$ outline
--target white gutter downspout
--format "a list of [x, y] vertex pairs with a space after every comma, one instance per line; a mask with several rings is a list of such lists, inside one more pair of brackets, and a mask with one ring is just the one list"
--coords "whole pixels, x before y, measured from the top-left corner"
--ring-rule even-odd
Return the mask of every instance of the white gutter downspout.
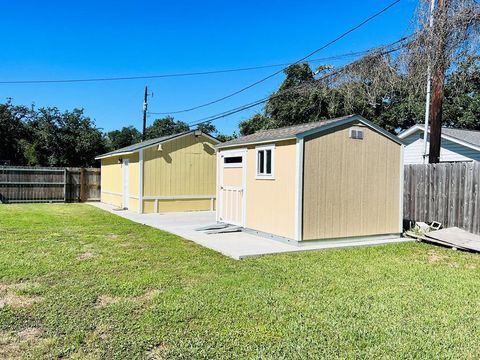
[[304, 138], [297, 138], [296, 143], [296, 170], [295, 168], [296, 176], [295, 205], [295, 241], [302, 241], [303, 219], [303, 173], [304, 151]]

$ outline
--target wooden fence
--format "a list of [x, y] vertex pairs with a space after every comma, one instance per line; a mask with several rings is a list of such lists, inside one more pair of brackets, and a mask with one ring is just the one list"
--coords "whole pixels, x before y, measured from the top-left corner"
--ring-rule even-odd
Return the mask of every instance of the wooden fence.
[[43, 202], [67, 202], [90, 201], [100, 201], [100, 169], [96, 168], [51, 168], [0, 166], [0, 203], [20, 203]]
[[458, 163], [450, 163], [406, 165], [404, 173], [404, 219], [429, 222], [438, 221], [446, 227], [456, 226], [480, 235], [480, 162], [460, 162]]

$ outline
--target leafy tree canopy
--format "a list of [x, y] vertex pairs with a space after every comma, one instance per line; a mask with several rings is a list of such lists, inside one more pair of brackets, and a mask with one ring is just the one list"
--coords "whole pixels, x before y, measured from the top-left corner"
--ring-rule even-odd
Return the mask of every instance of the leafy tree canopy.
[[[275, 128], [320, 120], [353, 114], [361, 115], [393, 133], [400, 131], [424, 120], [425, 102], [425, 89], [417, 86], [418, 79], [412, 80], [415, 75], [397, 65], [389, 56], [372, 56], [351, 67], [343, 74], [335, 77], [333, 81], [322, 81], [323, 76], [315, 81], [315, 76], [308, 64], [293, 64], [285, 70], [286, 77], [278, 90], [271, 95], [263, 111], [240, 123], [240, 133], [245, 136], [261, 129]], [[478, 54], [465, 53], [460, 63], [450, 71], [446, 79], [444, 109], [444, 126], [472, 129], [480, 129], [480, 58]], [[317, 72], [335, 75], [329, 66], [321, 66]]]
[[159, 137], [171, 135], [190, 130], [188, 124], [184, 122], [179, 120], [175, 120], [172, 116], [167, 116], [161, 119], [155, 119], [151, 125], [146, 128], [146, 139], [151, 139]]
[[111, 149], [117, 149], [121, 148], [137, 143], [141, 141], [141, 133], [137, 129], [132, 126], [124, 127], [122, 129], [118, 130], [111, 131], [107, 133], [107, 137], [109, 144], [108, 144]]

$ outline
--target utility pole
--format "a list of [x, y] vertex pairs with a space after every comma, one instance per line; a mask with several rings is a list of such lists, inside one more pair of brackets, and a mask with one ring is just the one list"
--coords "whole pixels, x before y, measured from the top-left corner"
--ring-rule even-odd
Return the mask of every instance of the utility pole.
[[[424, 130], [424, 134], [423, 141], [424, 143], [423, 160], [424, 165], [427, 161], [427, 155], [428, 157], [427, 147], [429, 128], [430, 103], [431, 99], [431, 65], [432, 57], [430, 53], [428, 54], [427, 75], [426, 96], [425, 109]], [[430, 7], [429, 27], [431, 32], [433, 25], [433, 18], [434, 20], [433, 14], [435, 7], [435, 0], [431, 0]]]
[[145, 141], [146, 123], [147, 114], [148, 104], [148, 88], [149, 87], [145, 86], [144, 98], [143, 109], [143, 124], [142, 137], [142, 141]]
[[432, 95], [430, 117], [430, 140], [429, 163], [438, 163], [440, 160], [441, 134], [441, 126], [445, 71], [445, 60], [446, 35], [447, 28], [446, 24], [447, 20], [447, 16], [448, 0], [438, 0], [437, 17], [434, 27], [435, 43], [430, 45], [434, 47], [434, 68], [432, 82]]

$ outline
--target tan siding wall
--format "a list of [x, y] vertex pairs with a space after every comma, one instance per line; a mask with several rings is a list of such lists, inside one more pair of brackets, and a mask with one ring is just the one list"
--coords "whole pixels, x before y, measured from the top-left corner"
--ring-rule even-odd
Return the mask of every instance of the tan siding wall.
[[121, 195], [117, 195], [109, 194], [102, 192], [101, 195], [101, 202], [108, 204], [115, 205], [113, 206], [121, 207], [122, 205], [122, 197]]
[[121, 193], [122, 191], [122, 181], [118, 180], [122, 178], [122, 169], [121, 165], [117, 163], [118, 161], [118, 157], [109, 157], [101, 160], [101, 190], [110, 192]]
[[225, 167], [223, 176], [224, 185], [229, 186], [234, 186], [241, 187], [243, 184], [243, 172], [242, 168], [226, 168]]
[[246, 209], [246, 227], [249, 228], [293, 239], [295, 235], [295, 173], [296, 149], [295, 140], [275, 143], [275, 167], [274, 172], [275, 176], [274, 180], [262, 180], [256, 179], [256, 161], [255, 146], [249, 146], [247, 152]]
[[[131, 197], [134, 196], [138, 197], [139, 183], [139, 169], [138, 154], [133, 154], [129, 155], [117, 156], [106, 158], [101, 160], [101, 201], [113, 205], [120, 207], [122, 206], [123, 198], [121, 194], [123, 193], [123, 173], [122, 164], [118, 164], [118, 159], [129, 159], [129, 209], [133, 211], [138, 211], [138, 200]], [[111, 194], [116, 192], [118, 195]]]
[[[174, 196], [207, 195], [215, 196], [216, 172], [216, 157], [214, 149], [216, 143], [207, 137], [203, 136], [196, 137], [192, 134], [163, 144], [160, 152], [156, 146], [144, 149], [144, 196]], [[210, 210], [210, 200], [165, 200], [159, 201], [159, 211], [163, 212], [174, 211], [181, 211]], [[154, 212], [154, 201], [144, 200], [144, 212]]]
[[303, 240], [400, 233], [400, 174], [401, 146], [369, 128], [364, 127], [364, 140], [354, 140], [349, 138], [349, 128], [341, 129], [326, 135], [305, 141], [304, 176], [303, 231]]

